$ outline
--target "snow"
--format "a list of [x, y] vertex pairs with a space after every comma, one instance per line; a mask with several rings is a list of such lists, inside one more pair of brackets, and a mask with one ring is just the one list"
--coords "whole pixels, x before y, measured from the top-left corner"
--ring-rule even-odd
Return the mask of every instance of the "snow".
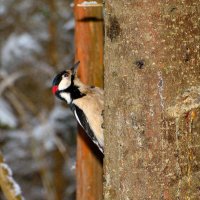
[[[67, 150], [63, 155], [63, 162], [67, 162], [63, 169], [63, 173], [68, 183], [65, 187], [65, 199], [73, 199], [75, 189], [71, 188], [70, 193], [66, 192], [67, 188], [72, 184], [75, 188], [74, 178], [71, 170], [66, 169], [68, 161], [68, 157], [75, 157], [76, 126], [76, 122], [70, 110], [65, 108], [56, 108], [52, 113], [53, 102], [52, 95], [46, 93], [49, 87], [51, 87], [53, 74], [69, 65], [73, 58], [74, 47], [73, 42], [73, 31], [74, 23], [72, 10], [69, 6], [70, 2], [63, 0], [55, 1], [55, 5], [57, 10], [56, 18], [57, 22], [56, 28], [59, 35], [56, 39], [57, 49], [59, 56], [57, 67], [52, 66], [51, 59], [48, 59], [48, 50], [47, 46], [51, 39], [48, 24], [51, 13], [48, 6], [44, 1], [26, 0], [0, 0], [0, 18], [2, 18], [1, 28], [0, 57], [0, 98], [4, 103], [0, 102], [0, 137], [1, 149], [8, 164], [11, 168], [15, 177], [16, 176], [25, 197], [30, 200], [37, 199], [44, 199], [45, 191], [41, 184], [41, 179], [37, 177], [32, 180], [30, 177], [35, 177], [44, 165], [43, 164], [47, 165], [48, 174], [53, 173], [53, 168], [55, 159], [53, 155], [56, 148], [63, 154], [63, 150], [67, 145]], [[23, 105], [19, 109], [24, 109], [20, 116], [16, 113], [14, 108], [15, 98], [25, 104], [27, 101], [27, 105]], [[41, 111], [37, 114], [29, 108], [29, 101], [34, 104], [35, 108]], [[45, 95], [39, 95], [35, 97], [33, 91], [38, 91], [38, 87], [40, 93], [44, 91]], [[20, 188], [14, 185], [16, 195], [20, 192]], [[23, 95], [17, 95], [17, 90]], [[35, 129], [35, 135], [33, 136], [33, 129]], [[35, 77], [30, 80], [31, 75]], [[7, 89], [9, 89], [9, 94], [7, 94]], [[39, 153], [35, 155], [35, 150]], [[66, 171], [70, 172], [66, 176]], [[11, 89], [14, 85], [14, 90]], [[28, 89], [30, 85], [31, 90]]]
[[70, 7], [73, 8], [74, 7], [74, 3], [72, 3], [74, 2], [70, 3]]
[[[66, 133], [69, 129], [70, 131], [68, 132], [72, 132], [71, 127], [75, 133], [74, 127], [76, 126], [76, 122], [71, 111], [71, 110], [64, 108], [61, 106], [56, 106], [52, 111], [49, 116], [49, 117], [45, 123], [42, 123], [35, 128], [32, 133], [32, 135], [35, 140], [43, 145], [45, 150], [48, 151], [50, 151], [54, 149], [57, 145], [57, 137], [56, 133]], [[70, 137], [70, 134], [66, 134], [65, 137]]]
[[17, 182], [10, 176], [8, 176], [8, 180], [10, 184], [11, 183], [13, 191], [16, 197], [20, 195], [21, 195], [22, 191], [21, 193], [21, 189]]
[[95, 1], [82, 1], [84, 2], [80, 3], [80, 5], [88, 6], [93, 5], [99, 4]]
[[18, 12], [22, 12], [23, 13], [28, 11], [32, 9], [30, 8], [32, 8], [34, 3], [32, 1], [28, 0], [24, 1], [22, 1], [18, 3], [15, 7], [15, 8]]
[[15, 73], [10, 74], [9, 72], [9, 75], [7, 74], [0, 73], [0, 77], [1, 76], [5, 79], [1, 81], [0, 90], [0, 96], [1, 96], [3, 92], [8, 88], [6, 87], [12, 86], [17, 79], [21, 78], [22, 75], [23, 77], [23, 73], [21, 72], [17, 72]]
[[69, 30], [73, 30], [75, 25], [75, 20], [74, 19], [70, 19], [67, 23], [65, 23], [63, 27], [67, 32]]
[[[7, 162], [12, 168], [13, 173], [17, 176], [24, 177], [28, 175], [32, 175], [38, 171], [38, 167], [37, 162], [33, 159], [32, 150], [32, 140], [31, 135], [26, 131], [16, 130], [12, 130], [10, 131], [5, 131], [3, 132], [7, 134], [1, 134], [1, 142], [4, 144], [1, 149], [4, 153], [4, 157]], [[42, 147], [38, 146], [37, 148], [38, 150]], [[22, 188], [23, 188], [23, 184], [21, 183], [22, 184]]]
[[76, 5], [79, 7], [95, 7], [102, 6], [102, 4], [95, 1], [83, 1], [83, 2]]
[[43, 143], [43, 145], [46, 151], [50, 151], [54, 149], [55, 147], [55, 141], [54, 128], [50, 123], [46, 123], [46, 124], [38, 126], [33, 130], [33, 136], [36, 141]]
[[2, 66], [5, 67], [6, 67], [12, 64], [15, 64], [16, 62], [21, 60], [21, 62], [27, 60], [33, 60], [33, 55], [31, 54], [37, 54], [41, 53], [42, 50], [40, 45], [39, 44], [30, 34], [26, 33], [22, 33], [21, 35], [16, 35], [18, 34], [14, 33], [12, 34], [11, 34], [5, 43], [2, 48], [1, 56], [2, 62]]
[[36, 14], [31, 16], [29, 23], [31, 24], [31, 28], [32, 28], [31, 32], [34, 36], [39, 42], [44, 41], [48, 41], [50, 38], [49, 34], [47, 30], [48, 30], [48, 25], [45, 21], [45, 17], [42, 13], [38, 14], [38, 13]]
[[8, 103], [4, 100], [1, 97], [0, 102], [0, 126], [12, 128], [16, 128], [18, 124], [18, 120], [17, 119], [12, 112], [12, 110]]
[[11, 185], [13, 191], [16, 197], [20, 195], [21, 197], [21, 189], [20, 187], [14, 179], [13, 180], [12, 173], [13, 175], [12, 171], [9, 166], [5, 163], [0, 163], [0, 167], [2, 168], [5, 173], [5, 174], [7, 177], [7, 179]]
[[[56, 106], [50, 114], [49, 121], [50, 124], [51, 122], [54, 126], [55, 131], [58, 132], [64, 133], [69, 132], [72, 134], [74, 134], [75, 131], [76, 133], [76, 129], [73, 128], [76, 127], [77, 127], [77, 123], [73, 115], [72, 111], [68, 108], [64, 108], [61, 106]], [[70, 135], [65, 134], [66, 137], [70, 137]]]
[[7, 133], [6, 137], [11, 141], [15, 142], [16, 144], [14, 147], [18, 148], [17, 147], [16, 145], [18, 144], [18, 145], [22, 146], [26, 145], [29, 141], [30, 137], [29, 134], [28, 134], [24, 131], [20, 130], [16, 130], [12, 131], [12, 130], [8, 132]]
[[0, 163], [0, 167], [5, 171], [6, 171], [6, 172], [8, 176], [12, 176], [13, 175], [12, 171], [8, 165], [4, 163]]
[[0, 16], [4, 15], [5, 13], [6, 15], [7, 10], [5, 6], [6, 5], [1, 5], [0, 3]]

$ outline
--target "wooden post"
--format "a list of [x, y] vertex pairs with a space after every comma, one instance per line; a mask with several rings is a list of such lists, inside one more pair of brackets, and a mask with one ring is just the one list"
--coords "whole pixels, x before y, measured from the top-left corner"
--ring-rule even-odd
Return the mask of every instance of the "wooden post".
[[[79, 76], [83, 82], [89, 84], [101, 87], [103, 86], [103, 26], [102, 11], [102, 7], [101, 0], [94, 4], [83, 3], [83, 0], [75, 0], [75, 18], [76, 22], [75, 31], [76, 58], [76, 60], [80, 60]], [[88, 138], [82, 130], [80, 130], [78, 135], [77, 144], [77, 173], [76, 171], [77, 179], [77, 200], [102, 200], [102, 156]]]

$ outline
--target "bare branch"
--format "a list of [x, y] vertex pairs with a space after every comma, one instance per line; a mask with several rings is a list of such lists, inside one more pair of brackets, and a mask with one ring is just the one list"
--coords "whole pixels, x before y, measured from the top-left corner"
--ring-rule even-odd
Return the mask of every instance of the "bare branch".
[[3, 81], [1, 81], [0, 90], [0, 96], [1, 96], [5, 89], [14, 84], [16, 80], [25, 75], [25, 73], [23, 72], [16, 72], [12, 74], [10, 74], [8, 75], [4, 73], [0, 73], [0, 75], [3, 79]]

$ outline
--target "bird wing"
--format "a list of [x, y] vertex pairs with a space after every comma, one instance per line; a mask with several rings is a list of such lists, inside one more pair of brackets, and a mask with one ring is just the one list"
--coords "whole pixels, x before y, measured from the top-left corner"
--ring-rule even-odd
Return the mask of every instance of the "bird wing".
[[87, 118], [82, 110], [77, 106], [73, 104], [70, 105], [70, 106], [74, 114], [76, 119], [80, 125], [84, 130], [92, 141], [96, 144], [102, 153], [103, 153], [103, 149], [101, 145], [100, 145], [91, 128], [88, 122]]
[[103, 98], [104, 98], [103, 94], [103, 90], [99, 89], [101, 88], [93, 87], [87, 87], [86, 89], [82, 91], [82, 88], [80, 88], [83, 93], [86, 95], [81, 98], [75, 99], [74, 99], [72, 103], [83, 111], [84, 111], [84, 115], [86, 116], [87, 122], [90, 126], [90, 128], [93, 132], [97, 140], [101, 147], [105, 146], [104, 145], [104, 138], [102, 124], [103, 126], [103, 118], [102, 114], [104, 107], [104, 103]]

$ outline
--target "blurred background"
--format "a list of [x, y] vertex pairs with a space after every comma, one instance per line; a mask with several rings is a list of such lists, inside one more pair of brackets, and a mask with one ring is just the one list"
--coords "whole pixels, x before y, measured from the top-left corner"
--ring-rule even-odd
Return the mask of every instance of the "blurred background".
[[[71, 65], [74, 61], [74, 29], [73, 6], [72, 1], [68, 0], [0, 0], [0, 146], [6, 162], [9, 165], [13, 172], [14, 179], [19, 183], [24, 197], [29, 200], [68, 200], [75, 199], [75, 161], [76, 123], [70, 110], [52, 95], [51, 90], [51, 81], [58, 71], [65, 69]], [[0, 200], [5, 199], [1, 191]]]

